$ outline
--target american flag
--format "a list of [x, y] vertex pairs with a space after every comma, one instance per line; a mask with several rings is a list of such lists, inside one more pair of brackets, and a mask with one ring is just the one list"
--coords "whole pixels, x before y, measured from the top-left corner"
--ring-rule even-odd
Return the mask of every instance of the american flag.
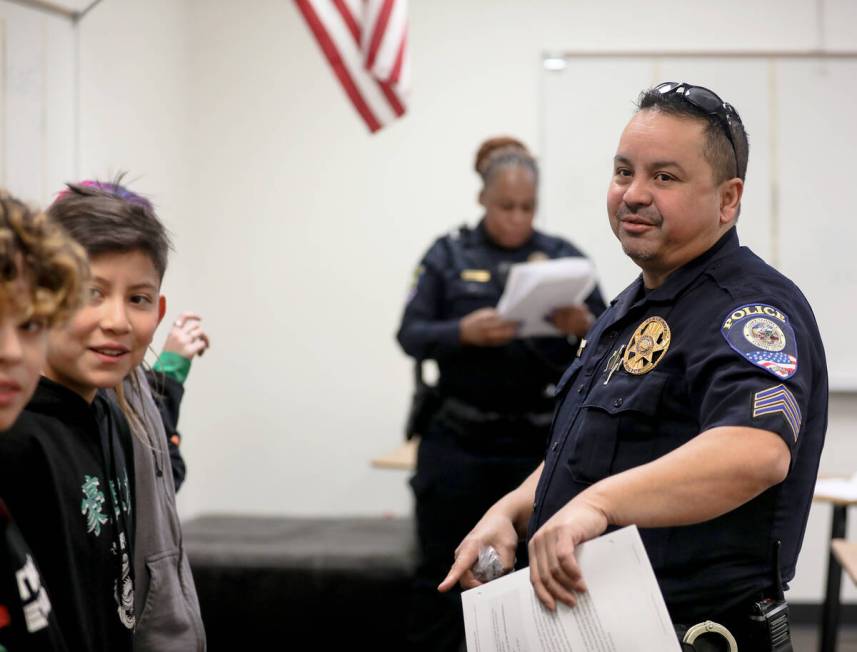
[[797, 359], [793, 356], [780, 352], [754, 351], [746, 354], [747, 359], [754, 363], [767, 369], [782, 378], [787, 378], [795, 373], [797, 366]]
[[407, 0], [295, 0], [298, 6], [347, 95], [371, 132], [375, 132], [405, 113], [410, 79], [410, 65], [407, 40]]

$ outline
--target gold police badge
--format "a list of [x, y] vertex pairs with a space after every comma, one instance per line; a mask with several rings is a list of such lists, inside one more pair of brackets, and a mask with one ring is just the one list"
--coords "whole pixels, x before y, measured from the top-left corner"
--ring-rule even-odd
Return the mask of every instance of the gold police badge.
[[626, 347], [623, 358], [623, 367], [628, 373], [638, 375], [647, 373], [659, 364], [669, 347], [671, 339], [671, 331], [665, 320], [660, 317], [654, 316], [647, 319], [638, 326]]

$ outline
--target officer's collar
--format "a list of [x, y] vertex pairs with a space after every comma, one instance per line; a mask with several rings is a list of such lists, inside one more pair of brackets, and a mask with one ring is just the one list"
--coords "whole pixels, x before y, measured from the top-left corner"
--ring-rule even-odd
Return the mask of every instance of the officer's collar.
[[616, 299], [616, 309], [623, 315], [632, 304], [642, 300], [648, 301], [663, 302], [672, 301], [716, 260], [739, 247], [739, 241], [736, 228], [733, 226], [710, 248], [702, 254], [670, 274], [662, 285], [652, 290], [644, 292], [642, 274], [622, 293]]
[[662, 285], [648, 293], [647, 298], [654, 301], [671, 301], [687, 287], [707, 269], [714, 260], [738, 248], [739, 244], [737, 232], [734, 225], [709, 249], [693, 260], [671, 273]]
[[479, 222], [473, 231], [475, 242], [481, 244], [483, 243], [498, 250], [505, 251], [517, 251], [528, 248], [533, 245], [538, 234], [534, 229], [529, 239], [519, 246], [511, 248], [498, 244], [490, 235], [485, 227], [485, 218], [483, 217]]

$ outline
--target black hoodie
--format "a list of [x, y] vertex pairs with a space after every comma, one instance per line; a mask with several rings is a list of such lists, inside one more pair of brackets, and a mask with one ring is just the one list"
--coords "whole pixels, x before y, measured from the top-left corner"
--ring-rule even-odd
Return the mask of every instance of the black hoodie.
[[33, 398], [11, 430], [0, 437], [0, 496], [15, 516], [18, 527], [31, 548], [45, 584], [49, 587], [51, 604], [66, 643], [70, 650], [116, 652], [131, 650], [134, 622], [132, 545], [135, 507], [133, 500], [133, 461], [129, 427], [119, 408], [99, 394], [91, 404], [67, 388], [42, 377]]
[[0, 651], [63, 652], [67, 650], [48, 596], [47, 588], [42, 580], [31, 551], [24, 540], [2, 500], [0, 500]]

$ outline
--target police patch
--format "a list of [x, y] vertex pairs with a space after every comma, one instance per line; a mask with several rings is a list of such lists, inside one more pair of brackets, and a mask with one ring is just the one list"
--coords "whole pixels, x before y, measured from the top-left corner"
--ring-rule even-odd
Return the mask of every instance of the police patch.
[[777, 308], [764, 304], [746, 304], [731, 311], [724, 320], [721, 327], [721, 332], [730, 347], [751, 363], [767, 371], [780, 379], [788, 379], [796, 373], [798, 364], [796, 338], [787, 316]]
[[416, 296], [420, 278], [421, 278], [425, 270], [425, 266], [419, 264], [413, 273], [411, 282], [406, 299], [406, 304], [409, 304], [413, 299]]

